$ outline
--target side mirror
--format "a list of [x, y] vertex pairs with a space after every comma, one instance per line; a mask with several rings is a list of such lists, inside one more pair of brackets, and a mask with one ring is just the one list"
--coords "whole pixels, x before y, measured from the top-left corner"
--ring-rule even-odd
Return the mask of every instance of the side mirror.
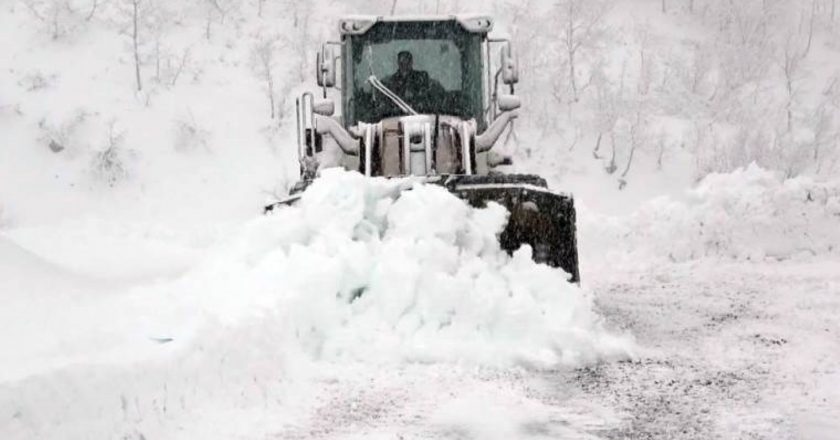
[[319, 87], [334, 87], [336, 83], [336, 57], [332, 46], [325, 44], [317, 54], [316, 59], [316, 80]]
[[314, 113], [323, 116], [332, 116], [335, 111], [335, 104], [333, 100], [329, 99], [322, 99], [314, 103], [312, 108]]
[[511, 85], [518, 83], [519, 78], [517, 61], [512, 51], [511, 44], [508, 42], [501, 48], [500, 57], [502, 77], [502, 81], [506, 84]]
[[498, 107], [502, 112], [506, 112], [515, 110], [521, 107], [521, 101], [519, 97], [514, 95], [500, 95], [498, 98]]

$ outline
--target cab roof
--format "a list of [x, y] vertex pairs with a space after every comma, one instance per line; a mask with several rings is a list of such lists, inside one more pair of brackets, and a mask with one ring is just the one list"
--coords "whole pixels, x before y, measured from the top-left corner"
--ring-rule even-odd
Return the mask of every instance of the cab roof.
[[442, 22], [453, 21], [459, 23], [462, 28], [470, 33], [485, 34], [489, 33], [493, 27], [493, 19], [486, 15], [474, 14], [459, 14], [457, 15], [411, 15], [389, 16], [360, 15], [347, 16], [339, 20], [339, 30], [342, 36], [347, 35], [360, 35], [365, 33], [376, 24], [380, 22], [396, 23], [403, 22], [409, 23], [424, 22]]

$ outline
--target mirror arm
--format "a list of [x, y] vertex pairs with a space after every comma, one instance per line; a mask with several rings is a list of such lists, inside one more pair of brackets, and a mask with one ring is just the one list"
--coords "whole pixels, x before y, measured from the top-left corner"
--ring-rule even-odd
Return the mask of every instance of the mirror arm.
[[495, 119], [497, 116], [496, 107], [498, 99], [498, 90], [499, 78], [502, 72], [501, 66], [497, 71], [494, 77], [494, 87], [492, 96], [492, 100], [491, 104], [493, 109], [493, 118]]
[[475, 139], [476, 153], [482, 153], [488, 151], [492, 148], [507, 126], [510, 123], [519, 116], [518, 111], [508, 111], [503, 113], [491, 123], [491, 125], [481, 134], [476, 136]]
[[[328, 41], [323, 43], [317, 57], [317, 73], [316, 77], [322, 89], [322, 95], [325, 100], [328, 96], [327, 88], [336, 87], [336, 75], [338, 66], [338, 62], [341, 58], [341, 54], [335, 55], [332, 50], [327, 50], [328, 47], [338, 47], [340, 52], [342, 46], [340, 42], [332, 41]], [[332, 85], [328, 85], [327, 76], [328, 71], [332, 72], [330, 76]], [[330, 66], [325, 69], [325, 65]]]
[[328, 134], [335, 140], [343, 152], [348, 155], [357, 156], [360, 149], [359, 140], [355, 138], [349, 133], [333, 118], [319, 115], [315, 115], [315, 128], [318, 134]]

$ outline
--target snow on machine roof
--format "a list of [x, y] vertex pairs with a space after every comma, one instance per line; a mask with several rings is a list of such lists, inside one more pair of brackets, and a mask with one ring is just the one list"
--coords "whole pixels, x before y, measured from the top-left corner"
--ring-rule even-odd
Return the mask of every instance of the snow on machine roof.
[[456, 15], [412, 15], [390, 16], [360, 15], [353, 15], [342, 18], [339, 22], [339, 30], [342, 36], [347, 35], [360, 35], [365, 33], [378, 22], [411, 22], [456, 21], [467, 31], [473, 33], [487, 34], [493, 29], [493, 19], [486, 15], [478, 14], [458, 14]]

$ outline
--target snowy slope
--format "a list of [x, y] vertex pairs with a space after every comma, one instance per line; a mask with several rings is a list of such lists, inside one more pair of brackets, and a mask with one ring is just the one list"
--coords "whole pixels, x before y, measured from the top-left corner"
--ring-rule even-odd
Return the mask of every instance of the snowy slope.
[[[103, 2], [88, 21], [88, 1], [72, 0], [69, 9], [47, 9], [51, 2], [29, 2], [40, 13], [60, 11], [60, 35], [18, 0], [0, 4], [0, 323], [0, 439], [288, 438], [786, 438], [829, 439], [838, 429], [838, 271], [840, 185], [826, 169], [789, 180], [775, 158], [760, 168], [729, 157], [732, 125], [699, 140], [693, 123], [710, 115], [696, 100], [656, 86], [646, 98], [646, 135], [621, 189], [621, 168], [607, 174], [609, 142], [594, 159], [595, 85], [570, 106], [559, 64], [538, 65], [555, 55], [557, 35], [524, 32], [556, 28], [551, 2], [398, 2], [402, 13], [492, 10], [500, 15], [499, 30], [537, 49], [522, 46], [525, 116], [517, 124], [516, 141], [501, 147], [518, 159], [514, 170], [541, 173], [555, 188], [574, 191], [578, 207], [583, 286], [566, 285], [564, 273], [531, 263], [526, 249], [509, 258], [492, 239], [505, 220], [500, 207], [474, 210], [436, 188], [418, 187], [395, 201], [397, 182], [363, 181], [357, 175], [329, 171], [300, 207], [266, 218], [259, 213], [264, 202], [283, 194], [296, 177], [290, 99], [308, 79], [314, 42], [334, 38], [334, 18], [345, 13], [388, 11], [392, 2], [216, 2], [150, 2], [141, 45], [143, 90], [136, 91], [126, 2]], [[627, 106], [616, 129], [618, 166], [626, 162], [640, 75], [641, 26], [648, 28], [655, 84], [700, 42], [717, 43], [715, 2], [698, 2], [697, 12], [674, 7], [662, 15], [659, 1], [617, 1], [607, 21], [610, 35], [582, 58], [582, 78], [603, 57], [608, 82], [616, 86], [626, 66]], [[821, 27], [799, 78], [798, 118], [811, 123], [826, 81], [838, 67], [833, 32]], [[278, 116], [270, 118], [265, 81], [253, 50], [268, 41], [273, 44]], [[766, 109], [779, 100], [780, 70], [773, 63], [767, 77], [753, 83]], [[702, 179], [711, 156], [723, 172]], [[802, 144], [807, 146], [809, 125], [803, 123]]]

